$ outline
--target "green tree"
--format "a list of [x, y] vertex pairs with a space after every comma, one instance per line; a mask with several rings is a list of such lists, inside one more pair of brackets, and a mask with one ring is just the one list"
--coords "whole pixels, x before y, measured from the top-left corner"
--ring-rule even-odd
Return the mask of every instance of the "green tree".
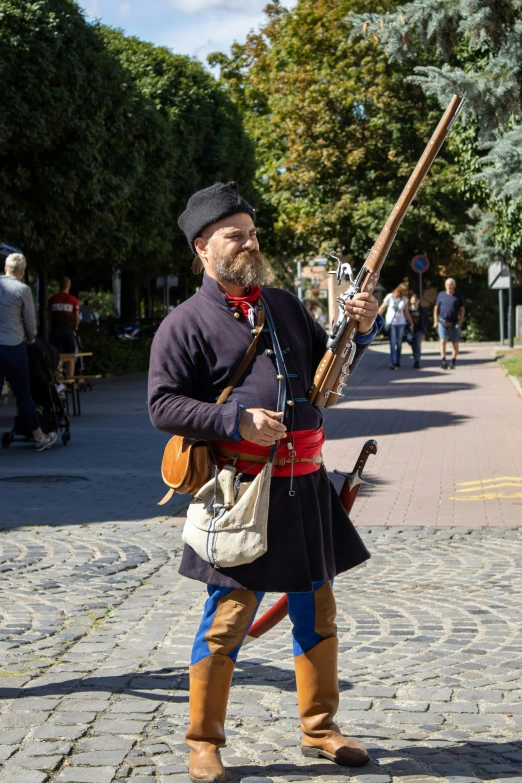
[[[426, 99], [419, 88], [405, 83], [406, 68], [391, 64], [374, 40], [350, 41], [351, 25], [347, 20], [348, 13], [368, 9], [367, 0], [300, 0], [290, 12], [274, 1], [266, 9], [268, 20], [259, 34], [251, 33], [243, 45], [234, 45], [231, 58], [213, 54], [211, 63], [221, 65], [221, 78], [240, 108], [250, 137], [255, 141], [258, 168], [256, 182], [263, 203], [261, 223], [271, 230], [264, 242], [281, 279], [292, 280], [294, 259], [320, 252], [344, 249], [360, 265], [378, 234], [441, 115], [435, 101]], [[435, 164], [415, 204], [403, 224], [383, 272], [384, 284], [396, 284], [408, 270], [411, 257], [420, 250], [428, 253], [433, 262], [445, 263], [455, 250], [451, 237], [457, 222], [465, 220], [454, 182], [454, 164], [447, 148]], [[396, 6], [390, 0], [379, 0], [383, 12]]]
[[[479, 264], [505, 256], [513, 267], [522, 269], [522, 201], [519, 194], [522, 181], [522, 17], [520, 1], [513, 0], [459, 0], [449, 3], [444, 0], [414, 0], [388, 12], [363, 13], [349, 17], [359, 34], [376, 37], [392, 61], [410, 67], [410, 83], [419, 84], [427, 95], [435, 96], [444, 104], [454, 92], [466, 97], [465, 115], [468, 125], [456, 128], [463, 193], [475, 202], [472, 212], [476, 220], [476, 230], [459, 234], [467, 250]], [[418, 65], [419, 54], [424, 58], [429, 51], [433, 58], [431, 66]], [[442, 57], [443, 63], [435, 62]]]
[[[170, 219], [169, 223], [171, 230], [177, 216], [182, 212], [189, 197], [194, 191], [221, 179], [236, 179], [243, 189], [250, 189], [254, 168], [252, 146], [243, 130], [240, 117], [235, 106], [216, 81], [199, 63], [185, 56], [175, 54], [165, 47], [156, 46], [133, 37], [125, 36], [123, 32], [99, 25], [98, 31], [108, 49], [118, 60], [129, 78], [143, 96], [147, 97], [158, 113], [166, 121], [168, 129], [168, 174], [167, 191], [169, 199]], [[147, 187], [142, 192], [142, 199], [153, 195]], [[177, 239], [181, 240], [181, 235], [176, 228]]]
[[4, 115], [0, 130], [0, 224], [2, 237], [23, 248], [32, 264], [53, 275], [73, 274], [83, 289], [109, 281], [113, 268], [121, 268], [132, 311], [136, 311], [136, 287], [144, 278], [178, 268], [189, 261], [190, 253], [175, 222], [190, 193], [219, 179], [237, 179], [247, 191], [253, 172], [253, 154], [235, 105], [201, 64], [96, 24], [88, 24], [74, 0], [2, 0], [0, 7], [0, 97]]
[[129, 137], [129, 94], [121, 85], [121, 69], [106, 50], [101, 40], [72, 0], [3, 0], [0, 9], [0, 94], [4, 113], [0, 129], [0, 222], [4, 233], [23, 247], [30, 259], [44, 266], [60, 269], [72, 260], [88, 261], [97, 243], [103, 244], [108, 254], [124, 255], [119, 228], [136, 176], [135, 159], [122, 153], [122, 142]]
[[124, 82], [132, 85], [142, 99], [146, 99], [148, 110], [156, 115], [156, 124], [161, 121], [161, 135], [152, 141], [145, 116], [138, 139], [138, 148], [135, 142], [131, 151], [140, 161], [137, 186], [128, 207], [126, 221], [132, 244], [122, 273], [122, 316], [129, 317], [137, 308], [139, 297], [137, 290], [147, 277], [177, 272], [188, 292], [200, 281], [189, 272], [192, 255], [183, 236], [177, 226], [177, 220], [192, 193], [219, 180], [237, 180], [244, 191], [248, 193], [254, 173], [254, 162], [252, 146], [243, 129], [242, 122], [236, 107], [223, 89], [199, 62], [126, 35], [120, 31], [98, 24], [97, 32], [107, 49], [116, 58], [124, 73]]

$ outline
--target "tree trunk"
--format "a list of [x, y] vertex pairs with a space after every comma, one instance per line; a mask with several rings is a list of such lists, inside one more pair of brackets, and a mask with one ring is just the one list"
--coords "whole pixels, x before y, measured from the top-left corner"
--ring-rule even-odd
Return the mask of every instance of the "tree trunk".
[[47, 269], [41, 264], [39, 268], [38, 287], [38, 332], [43, 339], [47, 341], [49, 336], [49, 331], [47, 307], [48, 291], [48, 280]]
[[126, 270], [122, 270], [121, 277], [121, 319], [122, 323], [135, 321], [139, 318], [140, 288], [136, 281], [135, 275], [132, 271]]

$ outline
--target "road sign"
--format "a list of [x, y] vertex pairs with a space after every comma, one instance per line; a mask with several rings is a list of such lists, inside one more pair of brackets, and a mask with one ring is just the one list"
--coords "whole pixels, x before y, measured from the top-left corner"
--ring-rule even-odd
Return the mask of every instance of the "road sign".
[[[168, 288], [176, 288], [179, 284], [179, 280], [177, 275], [169, 274], [167, 277], [167, 284]], [[165, 277], [156, 277], [156, 288], [163, 288], [165, 285]]]
[[488, 268], [488, 284], [491, 289], [509, 289], [510, 283], [510, 278], [509, 267], [499, 262], [491, 264]]
[[420, 274], [424, 273], [428, 270], [430, 266], [430, 262], [427, 256], [421, 255], [416, 255], [411, 262], [411, 266], [414, 271]]

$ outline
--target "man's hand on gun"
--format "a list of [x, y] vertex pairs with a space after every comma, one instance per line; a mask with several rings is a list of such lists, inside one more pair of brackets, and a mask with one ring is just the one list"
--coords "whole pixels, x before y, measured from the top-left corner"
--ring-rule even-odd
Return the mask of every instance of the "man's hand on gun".
[[284, 415], [281, 411], [280, 413], [263, 409], [246, 409], [241, 412], [239, 428], [239, 434], [244, 439], [262, 446], [271, 446], [277, 441], [285, 437], [286, 431], [286, 426], [280, 422]]
[[348, 317], [358, 321], [358, 329], [359, 333], [364, 334], [368, 333], [372, 328], [379, 310], [378, 300], [371, 294], [366, 292], [362, 292], [354, 295], [353, 299], [345, 302], [345, 312]]

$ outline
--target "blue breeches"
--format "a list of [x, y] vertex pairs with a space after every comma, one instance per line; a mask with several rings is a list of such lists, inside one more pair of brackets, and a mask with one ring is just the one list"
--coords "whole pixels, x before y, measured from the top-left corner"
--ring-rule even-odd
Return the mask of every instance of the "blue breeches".
[[[265, 593], [243, 589], [208, 587], [208, 598], [205, 604], [203, 617], [194, 642], [191, 661], [192, 666], [210, 655], [227, 655], [235, 662], [246, 635], [254, 620]], [[309, 651], [324, 639], [336, 636], [335, 616], [336, 612], [335, 602], [331, 581], [314, 582], [312, 592], [288, 593], [289, 616], [292, 623], [293, 646], [294, 656], [298, 656]]]

